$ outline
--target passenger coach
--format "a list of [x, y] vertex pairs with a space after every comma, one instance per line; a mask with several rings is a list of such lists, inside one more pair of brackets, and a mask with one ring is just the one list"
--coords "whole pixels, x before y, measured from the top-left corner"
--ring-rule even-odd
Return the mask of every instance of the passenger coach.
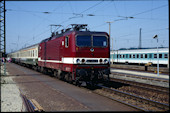
[[[111, 51], [111, 62], [114, 63], [124, 63], [129, 64], [127, 63], [144, 64], [150, 63], [153, 64], [157, 64], [157, 48], [147, 48], [143, 49], [135, 49], [119, 50]], [[160, 48], [158, 49], [159, 59], [159, 64], [162, 65], [168, 65], [169, 61], [168, 62], [169, 58], [169, 48]]]

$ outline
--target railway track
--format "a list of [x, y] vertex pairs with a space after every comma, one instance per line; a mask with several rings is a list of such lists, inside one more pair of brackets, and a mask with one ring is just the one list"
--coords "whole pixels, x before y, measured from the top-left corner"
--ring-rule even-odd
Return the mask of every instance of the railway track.
[[45, 112], [43, 108], [41, 107], [37, 101], [33, 99], [29, 100], [26, 96], [27, 95], [24, 95], [22, 91], [20, 90], [22, 89], [19, 89], [21, 97], [22, 97], [23, 101], [23, 103], [26, 109], [25, 108], [26, 112]]
[[169, 106], [168, 104], [164, 104], [159, 102], [148, 99], [143, 98], [139, 96], [133, 95], [129, 93], [124, 92], [114, 89], [104, 86], [100, 85], [97, 86], [101, 88], [102, 89], [98, 89], [94, 91], [96, 93], [107, 97], [115, 100], [128, 105], [137, 109], [144, 111], [169, 111]]
[[[119, 90], [124, 92], [131, 93], [131, 94], [146, 98], [151, 100], [161, 102], [159, 103], [169, 104], [169, 80], [159, 79], [144, 77], [139, 76], [131, 75], [127, 75], [130, 77], [128, 78], [126, 74], [121, 74], [121, 76], [126, 76], [126, 78], [124, 77], [120, 77], [120, 74], [117, 74], [118, 77], [114, 77], [110, 79], [113, 83], [110, 83], [110, 85], [109, 87], [114, 87], [112, 88], [116, 87], [114, 86], [116, 84], [120, 83], [125, 84], [118, 88]], [[160, 84], [166, 84], [164, 83], [168, 84], [168, 87], [162, 86], [157, 86]], [[156, 83], [158, 84], [150, 84], [150, 82]], [[134, 79], [131, 79], [131, 76], [134, 77]], [[140, 77], [140, 79], [138, 79], [138, 77]], [[147, 79], [151, 79], [150, 81]], [[136, 80], [135, 77], [136, 77], [137, 77]], [[111, 84], [115, 84], [113, 85], [111, 85]], [[140, 80], [141, 79], [143, 80]], [[115, 82], [117, 83], [114, 83]]]

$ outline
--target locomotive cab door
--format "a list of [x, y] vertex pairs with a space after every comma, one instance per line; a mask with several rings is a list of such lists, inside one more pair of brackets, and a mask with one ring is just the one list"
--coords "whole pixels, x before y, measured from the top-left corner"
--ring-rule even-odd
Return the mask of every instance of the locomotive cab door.
[[[64, 50], [64, 40], [61, 40], [60, 49], [59, 55], [60, 57], [60, 61], [62, 61]], [[59, 67], [61, 71], [63, 67], [63, 63], [60, 63], [59, 66]]]

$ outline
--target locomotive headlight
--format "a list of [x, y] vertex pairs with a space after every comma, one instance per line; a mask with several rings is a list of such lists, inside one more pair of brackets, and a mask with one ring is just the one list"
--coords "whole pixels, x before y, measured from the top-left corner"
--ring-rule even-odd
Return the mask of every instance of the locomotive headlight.
[[76, 62], [77, 63], [79, 64], [81, 62], [80, 59], [77, 59]]
[[82, 63], [85, 63], [85, 59], [82, 59]]
[[99, 61], [101, 64], [103, 60], [101, 59]]
[[105, 58], [104, 63], [107, 63], [109, 61], [106, 59]]

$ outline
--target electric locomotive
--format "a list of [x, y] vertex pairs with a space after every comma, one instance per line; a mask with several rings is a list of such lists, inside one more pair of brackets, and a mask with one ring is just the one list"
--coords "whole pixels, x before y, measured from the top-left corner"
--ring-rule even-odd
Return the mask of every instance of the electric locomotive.
[[38, 57], [38, 70], [42, 72], [49, 72], [53, 73], [53, 76], [55, 76], [60, 79], [63, 79], [67, 81], [73, 82], [79, 85], [84, 81], [88, 85], [95, 84], [102, 81], [109, 80], [110, 68], [110, 42], [109, 35], [105, 32], [97, 32], [89, 31], [87, 28], [87, 24], [71, 24], [72, 28], [69, 28], [65, 30], [61, 30], [61, 33], [53, 33], [52, 36], [44, 40], [39, 44]]

